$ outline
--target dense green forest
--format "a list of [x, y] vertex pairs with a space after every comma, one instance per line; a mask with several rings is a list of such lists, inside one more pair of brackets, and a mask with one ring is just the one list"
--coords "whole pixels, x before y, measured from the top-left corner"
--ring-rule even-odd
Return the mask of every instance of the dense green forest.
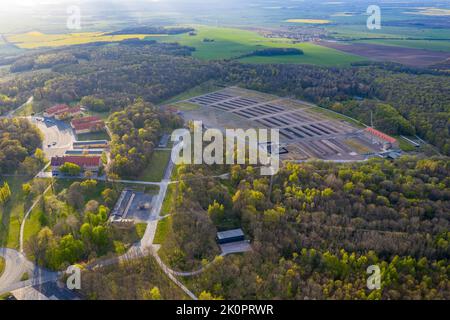
[[42, 152], [39, 148], [42, 148], [42, 138], [39, 130], [27, 120], [23, 119], [0, 119], [0, 173], [7, 174], [15, 173], [15, 171], [19, 169], [22, 173], [29, 173], [31, 174], [36, 171], [40, 164], [44, 159]]
[[89, 97], [102, 100], [97, 108], [102, 111], [123, 109], [139, 97], [150, 103], [158, 103], [194, 87], [208, 80], [214, 80], [227, 85], [235, 84], [265, 92], [270, 92], [285, 96], [293, 96], [307, 100], [357, 118], [368, 124], [370, 120], [370, 111], [374, 112], [377, 127], [392, 134], [417, 134], [438, 147], [443, 154], [450, 155], [449, 121], [450, 117], [450, 78], [447, 74], [421, 69], [415, 69], [388, 63], [360, 63], [352, 67], [330, 68], [306, 65], [284, 65], [246, 64], [230, 61], [202, 61], [189, 57], [195, 49], [175, 44], [165, 44], [149, 41], [129, 42], [125, 41], [118, 44], [98, 44], [82, 45], [27, 54], [12, 61], [10, 69], [13, 74], [0, 83], [0, 113], [21, 105], [33, 94], [38, 105], [53, 102], [71, 103]]
[[138, 99], [135, 103], [126, 108], [122, 111], [113, 113], [110, 118], [109, 125], [113, 134], [111, 149], [111, 162], [109, 168], [109, 174], [116, 174], [121, 177], [134, 177], [139, 175], [148, 164], [154, 148], [158, 143], [158, 139], [162, 135], [163, 129], [179, 127], [182, 123], [180, 118], [169, 113], [165, 113], [160, 111], [150, 104]]
[[[376, 159], [363, 164], [341, 164], [323, 163], [287, 164], [270, 184], [270, 178], [258, 176], [254, 168], [236, 166], [231, 169], [231, 180], [224, 182], [211, 178], [210, 168], [194, 166], [178, 168], [177, 177], [182, 180], [173, 193], [172, 225], [161, 251], [162, 257], [174, 268], [180, 270], [194, 270], [209, 261], [215, 261], [206, 271], [188, 283], [199, 293], [206, 290], [216, 297], [231, 298], [286, 299], [323, 298], [348, 299], [399, 299], [448, 299], [450, 295], [449, 273], [450, 241], [449, 227], [450, 219], [450, 169], [448, 161], [435, 159], [426, 160], [404, 157], [395, 163]], [[218, 252], [214, 237], [216, 230], [241, 225], [252, 242], [253, 252], [214, 260]], [[369, 292], [366, 287], [366, 268], [374, 263], [382, 269], [382, 290]]]

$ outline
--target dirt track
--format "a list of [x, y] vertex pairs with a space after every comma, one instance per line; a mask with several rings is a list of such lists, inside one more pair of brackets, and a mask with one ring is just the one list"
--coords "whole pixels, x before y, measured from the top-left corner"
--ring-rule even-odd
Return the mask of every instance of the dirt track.
[[321, 41], [316, 44], [348, 53], [366, 57], [372, 60], [397, 62], [405, 65], [423, 67], [430, 66], [450, 58], [450, 53], [419, 49], [406, 48], [402, 47], [381, 45], [358, 43], [351, 43]]

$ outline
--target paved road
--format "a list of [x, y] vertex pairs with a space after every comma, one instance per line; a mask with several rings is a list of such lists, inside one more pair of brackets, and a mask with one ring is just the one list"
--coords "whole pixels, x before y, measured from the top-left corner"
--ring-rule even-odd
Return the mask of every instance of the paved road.
[[[55, 281], [58, 277], [58, 273], [45, 270], [36, 266], [31, 262], [21, 253], [15, 250], [7, 248], [0, 248], [0, 256], [4, 257], [6, 262], [5, 270], [3, 274], [0, 278], [0, 294], [12, 291], [13, 290], [24, 287], [41, 284], [50, 281]], [[30, 279], [26, 281], [20, 281], [24, 273], [28, 273]]]

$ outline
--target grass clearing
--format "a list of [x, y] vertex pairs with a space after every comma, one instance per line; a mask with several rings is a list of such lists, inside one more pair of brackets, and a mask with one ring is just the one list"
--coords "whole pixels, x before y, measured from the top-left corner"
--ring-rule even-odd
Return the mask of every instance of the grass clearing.
[[165, 216], [166, 215], [171, 214], [171, 209], [173, 206], [173, 196], [176, 189], [176, 185], [172, 184], [168, 186], [168, 187], [165, 198], [163, 202], [162, 207], [160, 213], [161, 216]]
[[412, 144], [405, 139], [400, 136], [394, 136], [392, 137], [396, 138], [399, 144], [400, 149], [405, 152], [412, 152], [417, 150], [417, 148]]
[[24, 233], [24, 243], [26, 243], [28, 239], [29, 240], [31, 236], [36, 235], [37, 235], [42, 228], [41, 222], [40, 219], [42, 213], [42, 209], [38, 204], [32, 211], [29, 217], [29, 218], [25, 224]]
[[10, 292], [6, 292], [8, 293], [1, 294], [0, 297], [0, 301], [3, 300], [7, 300], [12, 296]]
[[152, 182], [160, 182], [163, 178], [167, 165], [171, 155], [171, 150], [156, 150], [153, 154], [146, 169], [142, 173], [137, 180]]
[[172, 222], [172, 218], [173, 217], [169, 216], [158, 221], [158, 223], [155, 235], [153, 242], [153, 244], [162, 244], [165, 240], [168, 233], [171, 227]]
[[211, 81], [207, 81], [203, 83], [190, 89], [167, 100], [162, 102], [161, 105], [166, 105], [170, 104], [177, 103], [177, 107], [179, 101], [185, 100], [201, 95], [211, 92], [213, 92], [221, 89], [223, 88], [215, 83], [217, 82]]
[[189, 102], [183, 101], [172, 105], [175, 107], [179, 110], [182, 111], [191, 111], [196, 110], [200, 108], [199, 105]]
[[77, 136], [77, 141], [82, 141], [101, 140], [105, 140], [110, 141], [110, 138], [108, 134], [104, 131], [100, 132], [96, 132], [79, 134]]
[[28, 273], [26, 272], [22, 274], [20, 281], [26, 281], [30, 279], [28, 278], [30, 278]]
[[145, 233], [147, 227], [147, 223], [137, 223], [136, 225], [135, 223], [136, 232], [140, 240], [141, 239], [142, 239]]
[[308, 109], [307, 112], [312, 112], [322, 114], [329, 118], [350, 123], [358, 128], [365, 128], [366, 126], [361, 122], [357, 120], [347, 116], [334, 111], [319, 107], [313, 107], [315, 108]]
[[11, 190], [11, 198], [4, 206], [0, 206], [0, 247], [6, 247], [16, 249], [19, 247], [19, 240], [20, 226], [26, 209], [30, 207], [32, 201], [26, 200], [22, 188], [22, 184], [28, 182], [28, 178], [24, 177], [7, 177], [3, 178], [0, 178], [0, 182], [6, 181], [9, 185]]

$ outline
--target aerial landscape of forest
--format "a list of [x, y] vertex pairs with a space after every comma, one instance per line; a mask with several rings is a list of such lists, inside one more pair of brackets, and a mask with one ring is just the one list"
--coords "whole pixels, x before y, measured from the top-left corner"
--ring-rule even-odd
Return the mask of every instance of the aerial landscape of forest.
[[[194, 0], [129, 1], [85, 0], [74, 5], [63, 0], [50, 4], [43, 1], [0, 4], [0, 228], [0, 300], [39, 300], [43, 299], [84, 300], [446, 300], [450, 298], [450, 3], [441, 0], [375, 1], [254, 0], [229, 2]], [[246, 130], [243, 163], [207, 162], [205, 153], [199, 162], [177, 161], [179, 149], [191, 144], [191, 140], [176, 141], [174, 131], [201, 136], [200, 148], [214, 145], [214, 159], [239, 159], [239, 148], [211, 138], [212, 128], [221, 133], [237, 129], [277, 131], [278, 143], [257, 142], [256, 149], [280, 160], [279, 170], [270, 176], [262, 173], [260, 164], [251, 163], [252, 139]], [[66, 288], [74, 268], [80, 272], [81, 287]], [[195, 148], [183, 150], [183, 157], [197, 153]], [[379, 281], [368, 283], [373, 269]]]

